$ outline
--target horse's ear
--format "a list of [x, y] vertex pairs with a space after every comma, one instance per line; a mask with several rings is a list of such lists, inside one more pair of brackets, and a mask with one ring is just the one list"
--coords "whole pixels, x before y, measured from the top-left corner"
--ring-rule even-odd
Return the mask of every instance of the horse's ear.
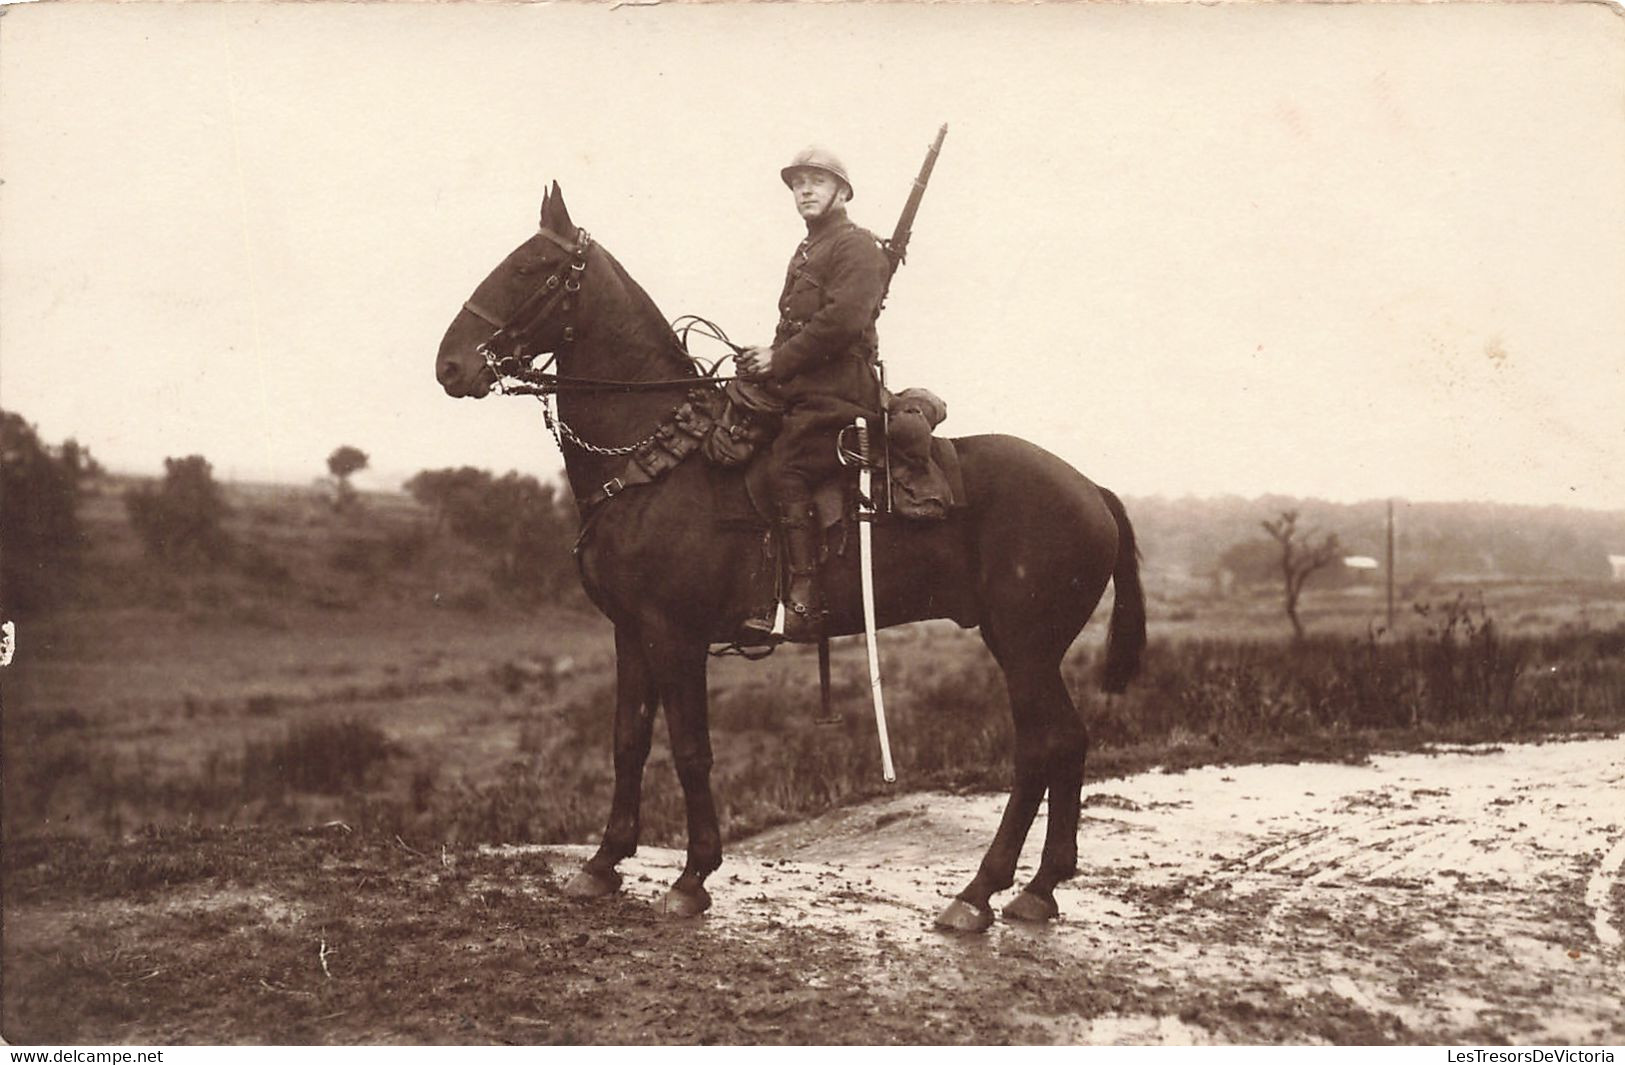
[[541, 226], [562, 234], [572, 233], [575, 228], [569, 216], [560, 187], [555, 179], [544, 198], [540, 221]]

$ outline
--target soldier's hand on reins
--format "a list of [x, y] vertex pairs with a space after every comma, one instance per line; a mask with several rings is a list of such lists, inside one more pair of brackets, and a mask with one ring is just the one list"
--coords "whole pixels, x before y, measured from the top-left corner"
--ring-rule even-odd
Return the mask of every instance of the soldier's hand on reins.
[[739, 376], [749, 379], [762, 379], [772, 376], [772, 349], [758, 346], [749, 346], [735, 358]]

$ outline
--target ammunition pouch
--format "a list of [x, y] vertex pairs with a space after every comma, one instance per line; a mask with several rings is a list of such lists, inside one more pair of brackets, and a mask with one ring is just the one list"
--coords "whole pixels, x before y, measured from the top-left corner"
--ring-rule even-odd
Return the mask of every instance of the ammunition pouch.
[[735, 378], [728, 381], [722, 392], [721, 408], [715, 415], [715, 425], [702, 444], [702, 452], [710, 463], [725, 467], [742, 466], [777, 435], [783, 414], [789, 407], [770, 383]]

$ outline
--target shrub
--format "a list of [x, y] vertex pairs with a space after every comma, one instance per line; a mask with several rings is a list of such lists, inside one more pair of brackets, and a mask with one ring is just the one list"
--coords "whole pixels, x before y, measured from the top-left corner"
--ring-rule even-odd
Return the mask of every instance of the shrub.
[[492, 558], [492, 576], [507, 595], [528, 602], [577, 594], [577, 572], [572, 555], [577, 519], [573, 508], [554, 486], [512, 471], [498, 478], [486, 471], [465, 467], [419, 472], [406, 486], [416, 500], [434, 511], [436, 530], [445, 524], [462, 540], [488, 552]]
[[380, 535], [356, 535], [339, 537], [328, 552], [328, 561], [334, 569], [364, 577], [375, 577], [391, 570], [399, 571], [411, 569], [424, 555], [429, 545], [428, 533], [420, 524], [403, 529], [392, 530]]
[[27, 611], [45, 606], [61, 591], [62, 578], [76, 567], [85, 541], [76, 511], [84, 482], [101, 470], [86, 450], [71, 440], [55, 451], [42, 443], [33, 427], [16, 414], [0, 411], [0, 589], [4, 590], [6, 610]]
[[275, 589], [289, 589], [295, 584], [292, 572], [287, 565], [261, 545], [241, 545], [235, 553], [236, 568], [246, 577], [268, 588]]
[[427, 528], [420, 524], [414, 524], [408, 528], [394, 531], [388, 534], [385, 542], [389, 565], [397, 569], [406, 570], [417, 564], [424, 556], [430, 544], [430, 537]]
[[150, 556], [176, 565], [203, 561], [218, 562], [231, 555], [233, 544], [223, 525], [229, 509], [214, 478], [210, 464], [201, 456], [195, 455], [179, 459], [165, 458], [166, 476], [160, 486], [149, 485], [130, 490], [126, 495], [125, 502], [132, 526]]
[[329, 551], [329, 562], [334, 569], [366, 577], [374, 575], [379, 571], [379, 542], [363, 537], [343, 537]]
[[243, 791], [250, 795], [279, 795], [288, 790], [336, 794], [362, 784], [373, 766], [385, 760], [392, 750], [387, 737], [377, 725], [353, 719], [334, 721], [312, 721], [290, 727], [281, 741], [246, 743], [242, 763]]

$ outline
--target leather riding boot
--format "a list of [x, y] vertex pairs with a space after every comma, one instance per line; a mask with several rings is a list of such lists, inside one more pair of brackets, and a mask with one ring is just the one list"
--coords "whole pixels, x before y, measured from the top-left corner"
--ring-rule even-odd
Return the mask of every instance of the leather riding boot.
[[778, 526], [782, 557], [789, 574], [783, 602], [784, 632], [774, 632], [780, 607], [778, 602], [770, 604], [764, 612], [745, 621], [742, 627], [748, 642], [808, 641], [817, 639], [823, 628], [817, 582], [817, 564], [818, 552], [816, 512], [810, 503], [799, 501], [779, 505]]
[[785, 640], [801, 642], [818, 640], [823, 630], [823, 612], [818, 580], [819, 531], [815, 508], [804, 501], [780, 504], [779, 521], [789, 572], [789, 580], [785, 595]]

